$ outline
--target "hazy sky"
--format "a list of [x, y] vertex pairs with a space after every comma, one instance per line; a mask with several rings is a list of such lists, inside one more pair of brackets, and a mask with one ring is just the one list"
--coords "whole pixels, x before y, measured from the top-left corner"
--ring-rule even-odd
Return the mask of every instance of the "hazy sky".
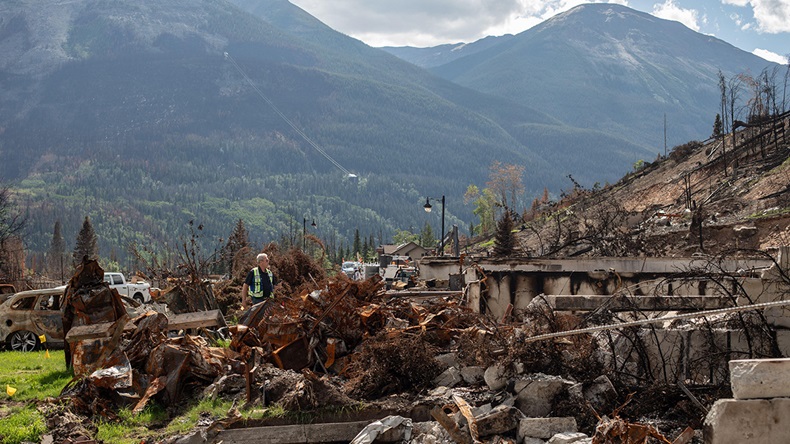
[[[517, 34], [561, 12], [588, 1], [569, 0], [333, 0], [289, 0], [293, 3], [336, 30], [360, 40], [372, 46], [409, 46], [426, 47], [446, 43], [471, 42], [489, 35]], [[785, 57], [790, 51], [790, 0], [612, 0], [603, 3], [619, 3], [661, 18], [679, 21], [695, 31], [717, 37], [742, 49], [779, 63], [785, 63]]]

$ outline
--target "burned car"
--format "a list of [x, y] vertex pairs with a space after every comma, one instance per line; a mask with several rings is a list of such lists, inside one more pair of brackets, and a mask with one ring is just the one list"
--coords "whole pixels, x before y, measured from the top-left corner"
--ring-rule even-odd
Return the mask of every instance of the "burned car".
[[[29, 352], [39, 349], [43, 343], [39, 337], [43, 336], [49, 348], [62, 348], [64, 343], [63, 312], [66, 285], [53, 288], [19, 292], [4, 301], [0, 306], [0, 344], [5, 346], [8, 350]], [[133, 318], [142, 313], [141, 304], [133, 299], [121, 296], [125, 311]]]
[[63, 347], [63, 333], [61, 305], [63, 301], [65, 286], [47, 289], [24, 291], [15, 294], [0, 304], [0, 342], [6, 345], [7, 349], [17, 351], [32, 351], [38, 349], [42, 343], [40, 337], [43, 336], [49, 345]]

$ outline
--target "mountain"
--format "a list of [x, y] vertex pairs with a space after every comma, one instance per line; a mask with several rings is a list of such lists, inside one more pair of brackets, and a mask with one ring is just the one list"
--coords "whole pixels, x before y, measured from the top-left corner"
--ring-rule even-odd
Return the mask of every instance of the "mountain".
[[445, 44], [433, 47], [422, 48], [408, 47], [381, 47], [380, 49], [418, 66], [425, 68], [431, 68], [443, 65], [453, 61], [479, 52], [505, 42], [513, 38], [512, 34], [501, 36], [489, 36], [471, 43], [463, 43]]
[[[743, 72], [756, 76], [763, 70], [780, 67], [715, 38], [697, 33], [677, 22], [664, 20], [617, 4], [586, 4], [574, 8], [511, 38], [506, 38], [488, 48], [432, 68], [432, 72], [467, 87], [533, 106], [571, 126], [596, 130], [624, 138], [657, 154], [664, 152], [664, 116], [666, 116], [669, 147], [691, 140], [704, 140], [711, 134], [714, 118], [720, 107], [717, 72], [721, 70], [728, 79]], [[416, 57], [406, 57], [408, 61], [417, 62]]]
[[[356, 230], [364, 237], [375, 235], [378, 242], [388, 242], [397, 228], [417, 232], [426, 222], [438, 227], [440, 216], [421, 211], [426, 196], [447, 196], [447, 224], [466, 228], [473, 219], [472, 207], [462, 201], [467, 185], [485, 186], [492, 161], [526, 166], [526, 200], [548, 187], [554, 194], [569, 186], [568, 175], [585, 184], [617, 179], [638, 160], [655, 157], [655, 149], [604, 126], [581, 127], [556, 111], [556, 105], [491, 90], [461, 86], [486, 64], [465, 64], [518, 46], [522, 35], [437, 68], [446, 79], [334, 31], [285, 0], [167, 0], [145, 3], [129, 0], [78, 0], [69, 2], [9, 0], [0, 7], [0, 179], [13, 183], [17, 200], [29, 218], [28, 249], [41, 256], [47, 250], [55, 221], [60, 219], [66, 240], [73, 238], [88, 214], [99, 237], [101, 256], [131, 266], [125, 251], [132, 242], [160, 250], [184, 245], [191, 226], [201, 226], [199, 243], [208, 251], [230, 233], [237, 219], [243, 219], [256, 245], [278, 239], [297, 243], [302, 235], [298, 220], [317, 220], [317, 234], [332, 250], [349, 246]], [[553, 78], [547, 89], [561, 82]]]
[[122, 258], [129, 242], [171, 247], [193, 218], [202, 225], [205, 244], [227, 235], [238, 217], [245, 220], [255, 243], [299, 237], [298, 218], [316, 218], [322, 239], [348, 246], [356, 228], [385, 242], [397, 228], [418, 229], [429, 220], [421, 205], [426, 195], [448, 194], [448, 224], [466, 225], [457, 216], [471, 213], [460, 198], [468, 184], [485, 182], [491, 161], [534, 165], [533, 189], [552, 181], [549, 164], [509, 133], [509, 127], [527, 122], [551, 125], [554, 120], [531, 108], [460, 87], [330, 29], [284, 0], [253, 2], [273, 16], [263, 18], [223, 0], [165, 0], [143, 5], [131, 0], [107, 1], [41, 2], [14, 0], [0, 6], [0, 122], [0, 178], [14, 182], [20, 203], [29, 214], [29, 248], [36, 253], [46, 251], [55, 219], [62, 219], [64, 234], [76, 233], [85, 214], [91, 216], [104, 255]]

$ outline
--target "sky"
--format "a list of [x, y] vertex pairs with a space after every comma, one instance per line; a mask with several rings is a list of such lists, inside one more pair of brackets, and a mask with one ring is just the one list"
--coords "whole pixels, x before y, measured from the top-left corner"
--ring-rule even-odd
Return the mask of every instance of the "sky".
[[[375, 47], [388, 46], [429, 47], [447, 43], [472, 42], [484, 37], [519, 33], [580, 4], [592, 2], [576, 0], [290, 0], [290, 1], [334, 29]], [[721, 39], [741, 49], [778, 63], [786, 64], [790, 48], [790, 0], [614, 0], [594, 2], [622, 4], [664, 19], [679, 21], [692, 30]]]

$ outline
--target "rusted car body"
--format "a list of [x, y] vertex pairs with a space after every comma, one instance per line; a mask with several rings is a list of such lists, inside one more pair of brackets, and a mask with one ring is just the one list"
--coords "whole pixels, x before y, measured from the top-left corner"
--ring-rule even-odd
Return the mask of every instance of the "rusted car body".
[[[66, 285], [53, 288], [19, 292], [9, 297], [0, 304], [0, 346], [4, 345], [6, 349], [25, 352], [37, 350], [42, 346], [41, 335], [45, 339], [47, 346], [51, 348], [62, 348], [64, 344], [64, 330], [63, 326], [64, 302]], [[135, 317], [141, 314], [140, 304], [132, 299], [121, 297], [126, 312], [131, 317]]]
[[0, 343], [5, 344], [8, 350], [23, 351], [32, 351], [41, 347], [42, 342], [40, 338], [42, 335], [49, 347], [62, 347], [64, 339], [62, 321], [62, 306], [65, 286], [47, 289], [24, 291], [15, 294], [0, 304]]

